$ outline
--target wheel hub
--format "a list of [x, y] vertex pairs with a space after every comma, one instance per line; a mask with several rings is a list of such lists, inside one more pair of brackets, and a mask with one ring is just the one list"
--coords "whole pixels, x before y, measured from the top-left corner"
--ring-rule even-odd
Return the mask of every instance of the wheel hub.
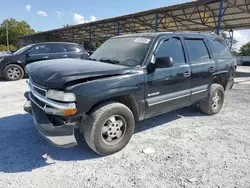
[[213, 108], [217, 108], [219, 106], [221, 98], [219, 93], [217, 92], [215, 92], [213, 97], [212, 100], [212, 104]]
[[107, 119], [107, 120], [102, 128], [102, 137], [103, 141], [109, 144], [113, 144], [119, 142], [122, 138], [124, 134], [126, 127], [126, 123], [123, 117], [118, 115], [114, 115]]
[[19, 69], [17, 68], [12, 67], [12, 69], [11, 67], [8, 71], [8, 76], [11, 78], [18, 78], [19, 77], [21, 73]]

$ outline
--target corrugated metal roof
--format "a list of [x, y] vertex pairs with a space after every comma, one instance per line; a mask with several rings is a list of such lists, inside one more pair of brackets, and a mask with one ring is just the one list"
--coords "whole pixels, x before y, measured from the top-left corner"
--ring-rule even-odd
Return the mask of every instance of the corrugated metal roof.
[[[120, 34], [143, 32], [154, 32], [157, 25], [159, 31], [215, 31], [217, 26], [220, 0], [198, 0], [181, 4], [173, 5], [167, 7], [163, 7], [125, 15], [121, 16], [72, 26], [43, 32], [28, 36], [21, 37], [22, 40], [47, 41], [64, 41], [77, 42], [81, 37], [90, 38], [90, 30], [91, 32], [91, 38], [108, 38]], [[223, 3], [221, 28], [225, 30], [228, 29], [233, 29], [250, 28], [250, 0], [224, 0]], [[156, 15], [158, 15], [158, 20], [156, 23]]]

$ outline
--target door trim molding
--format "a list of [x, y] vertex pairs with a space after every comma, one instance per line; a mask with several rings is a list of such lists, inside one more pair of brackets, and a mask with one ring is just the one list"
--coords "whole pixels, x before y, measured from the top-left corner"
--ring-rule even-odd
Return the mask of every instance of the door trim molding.
[[203, 85], [201, 86], [196, 87], [192, 88], [191, 89], [191, 95], [198, 94], [204, 92], [206, 92], [208, 89], [208, 85]]
[[190, 89], [188, 89], [180, 91], [167, 94], [159, 96], [157, 96], [146, 99], [147, 102], [149, 107], [155, 105], [163, 103], [174, 100], [190, 96], [191, 94], [191, 93]]

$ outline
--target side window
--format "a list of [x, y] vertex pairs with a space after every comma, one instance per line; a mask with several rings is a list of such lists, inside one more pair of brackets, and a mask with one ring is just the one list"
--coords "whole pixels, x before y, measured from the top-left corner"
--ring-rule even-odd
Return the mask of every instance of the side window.
[[168, 56], [172, 57], [173, 61], [173, 64], [183, 64], [185, 63], [185, 59], [183, 50], [182, 45], [180, 39], [176, 38], [170, 38], [162, 43], [160, 47], [158, 49], [156, 53], [156, 58], [159, 57]]
[[67, 52], [79, 52], [84, 50], [78, 45], [74, 44], [67, 44], [63, 46], [66, 48]]
[[50, 44], [51, 48], [51, 53], [55, 53], [66, 52], [66, 50], [62, 44]]
[[49, 48], [48, 50], [47, 45], [43, 44], [41, 45], [37, 45], [33, 47], [30, 51], [30, 53], [36, 55], [41, 54], [45, 54], [49, 52]]
[[211, 50], [216, 58], [232, 58], [232, 56], [226, 46], [222, 44], [222, 43], [216, 40], [212, 40], [214, 41], [209, 41], [210, 47], [211, 45]]
[[211, 59], [206, 46], [203, 40], [193, 39], [189, 39], [188, 38], [187, 43], [189, 51], [190, 60], [192, 64], [199, 63], [210, 60]]

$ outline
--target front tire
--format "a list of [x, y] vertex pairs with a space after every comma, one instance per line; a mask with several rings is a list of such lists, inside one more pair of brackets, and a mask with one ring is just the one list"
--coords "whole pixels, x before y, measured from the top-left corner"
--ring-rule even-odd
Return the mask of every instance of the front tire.
[[11, 65], [7, 65], [4, 69], [4, 70], [3, 74], [5, 79], [9, 81], [14, 81], [22, 79], [24, 75], [24, 71], [23, 68], [18, 65], [14, 64], [9, 64]]
[[224, 89], [221, 85], [217, 84], [212, 84], [210, 88], [209, 94], [208, 94], [207, 98], [199, 102], [200, 109], [201, 111], [206, 114], [211, 115], [217, 114], [221, 109], [223, 105], [224, 101]]
[[116, 102], [110, 102], [101, 105], [94, 109], [92, 113], [84, 120], [83, 125], [84, 138], [87, 143], [92, 150], [101, 155], [109, 155], [117, 152], [123, 149], [127, 145], [131, 138], [134, 132], [135, 122], [133, 114], [130, 109], [126, 106], [120, 103]]

